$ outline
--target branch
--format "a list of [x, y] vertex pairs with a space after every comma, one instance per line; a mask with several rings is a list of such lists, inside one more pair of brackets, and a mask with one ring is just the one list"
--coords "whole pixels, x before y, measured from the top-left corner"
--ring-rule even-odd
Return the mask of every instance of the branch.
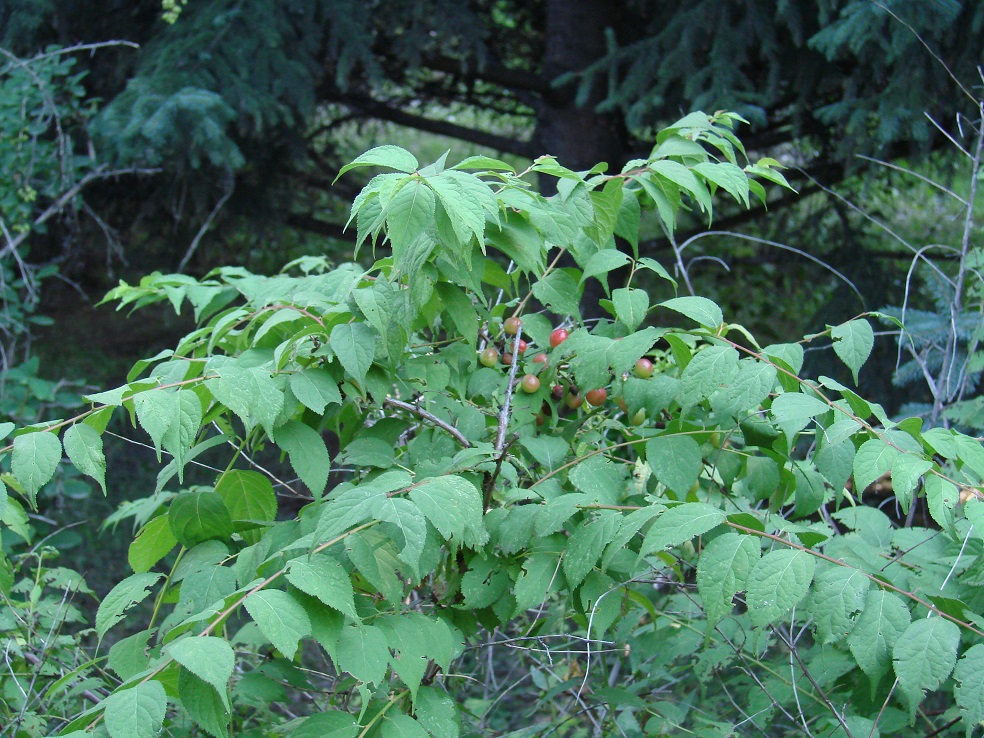
[[418, 130], [450, 137], [503, 152], [531, 159], [536, 155], [531, 145], [527, 142], [521, 141], [455, 124], [447, 121], [437, 120], [409, 113], [368, 97], [358, 97], [351, 95], [343, 95], [340, 99], [341, 103], [360, 111], [368, 117], [376, 118]]
[[448, 432], [465, 448], [471, 448], [473, 444], [456, 428], [445, 421], [430, 413], [416, 405], [392, 398], [386, 398], [383, 404], [409, 412]]

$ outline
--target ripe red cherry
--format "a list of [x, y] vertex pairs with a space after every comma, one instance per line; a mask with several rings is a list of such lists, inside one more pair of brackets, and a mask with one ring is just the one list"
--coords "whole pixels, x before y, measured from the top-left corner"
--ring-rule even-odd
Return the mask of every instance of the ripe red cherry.
[[541, 384], [539, 378], [531, 374], [525, 375], [521, 381], [521, 388], [528, 393], [534, 393], [539, 390]]
[[519, 317], [510, 317], [504, 321], [504, 332], [509, 335], [515, 335], [521, 330], [522, 322]]
[[520, 339], [518, 343], [517, 352], [521, 355], [525, 352], [527, 348], [527, 344], [524, 340]]
[[654, 372], [654, 368], [652, 362], [646, 358], [640, 358], [636, 363], [633, 370], [636, 376], [643, 379], [651, 377]]
[[592, 390], [586, 393], [585, 398], [590, 405], [597, 407], [603, 405], [607, 398], [607, 390], [603, 388]]
[[569, 332], [563, 328], [556, 328], [550, 335], [549, 342], [551, 347], [555, 348], [565, 341], [569, 336]]
[[481, 364], [486, 367], [493, 367], [498, 363], [499, 357], [498, 351], [492, 347], [488, 347], [481, 352], [479, 359]]
[[544, 364], [548, 363], [548, 356], [544, 353], [539, 353], [533, 357], [532, 361], [535, 363], [540, 363]]

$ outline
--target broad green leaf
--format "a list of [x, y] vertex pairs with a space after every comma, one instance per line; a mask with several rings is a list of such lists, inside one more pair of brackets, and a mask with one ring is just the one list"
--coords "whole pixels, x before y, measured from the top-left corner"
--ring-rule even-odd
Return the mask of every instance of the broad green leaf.
[[520, 438], [519, 444], [525, 448], [535, 460], [547, 470], [551, 470], [567, 462], [571, 444], [563, 438], [550, 435], [540, 435]]
[[805, 597], [812, 581], [816, 563], [814, 557], [804, 551], [787, 549], [773, 551], [766, 554], [756, 563], [748, 579], [746, 600], [752, 625], [762, 626], [776, 622]]
[[892, 469], [893, 464], [899, 453], [898, 449], [890, 445], [880, 438], [876, 438], [867, 441], [858, 449], [853, 462], [853, 467], [856, 493], [859, 498], [866, 488]]
[[271, 521], [275, 519], [277, 510], [277, 500], [272, 484], [267, 476], [256, 471], [232, 469], [224, 473], [213, 490], [224, 500], [233, 521]]
[[391, 242], [395, 267], [405, 269], [406, 254], [408, 245], [434, 224], [436, 199], [433, 191], [422, 180], [412, 180], [399, 190], [385, 208], [387, 235]]
[[735, 349], [727, 346], [709, 346], [697, 352], [681, 373], [680, 380], [680, 390], [678, 398], [681, 406], [688, 407], [714, 395], [731, 384], [739, 371], [739, 355]]
[[483, 505], [481, 493], [473, 483], [460, 476], [448, 475], [425, 480], [409, 491], [409, 497], [445, 539], [459, 539], [466, 545], [473, 546], [484, 545], [488, 538], [483, 519]]
[[530, 608], [540, 607], [543, 603], [552, 583], [556, 582], [558, 576], [560, 560], [558, 555], [549, 553], [532, 553], [523, 564], [523, 571], [517, 579], [514, 589], [514, 595], [516, 599], [516, 615]]
[[834, 488], [836, 492], [842, 491], [853, 472], [853, 468], [856, 452], [854, 445], [848, 438], [835, 444], [823, 446], [814, 456], [814, 462], [821, 473]]
[[125, 681], [147, 669], [149, 662], [149, 648], [148, 641], [155, 633], [155, 629], [141, 631], [116, 642], [109, 650], [107, 664], [121, 679]]
[[616, 249], [604, 249], [592, 255], [585, 264], [581, 281], [582, 282], [590, 277], [595, 277], [606, 274], [625, 265], [630, 262], [630, 257]]
[[917, 708], [925, 696], [925, 692], [937, 689], [954, 669], [960, 638], [960, 631], [957, 625], [941, 617], [919, 618], [910, 625], [896, 642], [893, 649], [893, 663], [901, 691], [906, 695], [909, 706], [910, 718], [914, 717]]
[[619, 288], [612, 291], [612, 300], [615, 310], [616, 317], [633, 332], [645, 319], [649, 306], [649, 296], [645, 290], [633, 288]]
[[786, 392], [781, 394], [773, 400], [770, 411], [776, 423], [786, 434], [790, 441], [800, 431], [815, 417], [829, 411], [830, 407], [819, 399], [797, 392]]
[[168, 520], [171, 531], [179, 542], [188, 549], [206, 540], [228, 540], [234, 532], [231, 515], [222, 497], [213, 491], [200, 491], [198, 492], [184, 492], [174, 498], [168, 510]]
[[646, 460], [660, 482], [678, 494], [685, 494], [697, 480], [702, 468], [703, 461], [700, 447], [694, 439], [689, 436], [664, 436], [652, 437], [646, 444]]
[[641, 557], [684, 543], [715, 528], [726, 520], [726, 514], [716, 506], [701, 502], [684, 503], [668, 509], [654, 522], [645, 536], [639, 555]]
[[659, 305], [680, 313], [707, 328], [715, 329], [724, 322], [723, 314], [720, 307], [715, 303], [707, 298], [696, 296], [685, 296], [662, 301]]
[[953, 511], [959, 500], [959, 490], [956, 485], [935, 474], [927, 476], [924, 484], [927, 506], [932, 517], [943, 530], [954, 535], [954, 516]]
[[591, 497], [582, 493], [567, 493], [551, 499], [545, 505], [541, 505], [536, 518], [535, 527], [537, 535], [544, 537], [561, 529], [567, 520], [577, 512], [580, 506], [590, 504], [594, 502]]
[[244, 601], [244, 606], [263, 634], [287, 659], [293, 659], [299, 641], [311, 632], [310, 620], [302, 606], [287, 593], [279, 590], [262, 590], [251, 593]]
[[183, 478], [183, 467], [189, 451], [191, 450], [202, 422], [202, 410], [201, 401], [195, 391], [183, 389], [173, 393], [174, 402], [167, 409], [173, 416], [161, 440], [164, 449], [173, 455], [178, 468], [179, 481]]
[[351, 581], [344, 568], [332, 556], [322, 553], [315, 554], [294, 559], [289, 562], [286, 576], [289, 582], [305, 593], [316, 597], [325, 604], [354, 620], [358, 620], [354, 600], [354, 593]]
[[146, 598], [150, 593], [150, 588], [164, 576], [162, 574], [150, 573], [138, 573], [130, 576], [115, 585], [103, 599], [98, 608], [95, 622], [97, 634], [100, 641], [108, 630], [121, 621], [129, 609]]
[[874, 335], [871, 327], [866, 319], [855, 319], [832, 328], [831, 335], [834, 341], [833, 347], [836, 354], [851, 371], [856, 385], [858, 384], [858, 372], [869, 357], [874, 344]]
[[365, 382], [365, 376], [373, 362], [376, 352], [376, 337], [371, 329], [363, 323], [343, 323], [335, 326], [331, 331], [329, 340], [331, 347], [345, 371], [362, 387]]
[[396, 654], [389, 660], [393, 670], [408, 687], [414, 700], [427, 669], [431, 643], [429, 625], [431, 621], [419, 614], [403, 613], [376, 620], [375, 624], [386, 636], [388, 647]]
[[360, 726], [353, 715], [339, 710], [329, 710], [322, 712], [316, 713], [304, 719], [290, 734], [290, 738], [356, 738], [360, 730]]
[[598, 561], [605, 547], [615, 534], [621, 522], [621, 514], [612, 510], [600, 510], [592, 519], [587, 519], [571, 533], [563, 559], [563, 569], [569, 588], [572, 590], [580, 584]]
[[92, 427], [83, 423], [75, 423], [65, 431], [63, 439], [64, 448], [71, 462], [81, 472], [93, 478], [99, 483], [104, 495], [106, 494], [105, 476], [106, 468], [106, 461], [104, 453], [102, 436]]
[[873, 688], [890, 669], [893, 650], [898, 640], [910, 625], [911, 617], [909, 611], [901, 598], [895, 594], [878, 588], [872, 588], [867, 592], [864, 608], [858, 617], [848, 638], [848, 645], [859, 666], [870, 679]]
[[341, 404], [342, 399], [335, 380], [327, 372], [314, 369], [307, 369], [290, 374], [289, 385], [296, 398], [306, 407], [319, 414], [323, 414], [326, 406], [330, 404]]
[[346, 553], [353, 564], [367, 581], [387, 600], [392, 603], [402, 602], [405, 596], [404, 582], [396, 575], [401, 566], [395, 547], [390, 540], [377, 531], [370, 529], [346, 537]]
[[340, 632], [336, 651], [337, 667], [341, 670], [349, 673], [361, 682], [379, 684], [384, 679], [390, 655], [385, 635], [379, 627], [359, 625], [346, 625]]
[[751, 359], [743, 359], [738, 362], [738, 371], [727, 385], [711, 396], [711, 405], [716, 413], [734, 418], [744, 417], [752, 409], [758, 407], [761, 403], [772, 391], [776, 383], [777, 371], [773, 365]]
[[36, 507], [37, 492], [52, 478], [62, 457], [62, 445], [56, 433], [43, 431], [20, 434], [14, 438], [11, 465], [11, 471], [23, 488], [32, 506]]
[[967, 649], [956, 665], [954, 671], [954, 678], [957, 683], [954, 689], [954, 696], [959, 707], [966, 728], [966, 737], [970, 738], [974, 731], [984, 719], [984, 644], [978, 643]]
[[182, 706], [198, 725], [215, 738], [226, 738], [231, 717], [227, 697], [219, 695], [215, 688], [186, 669], [179, 669], [178, 688]]
[[381, 497], [373, 507], [373, 513], [377, 520], [393, 524], [401, 532], [403, 539], [403, 546], [399, 554], [399, 558], [406, 563], [419, 578], [420, 574], [420, 560], [426, 539], [427, 531], [425, 518], [420, 509], [411, 500], [395, 497]]
[[102, 703], [106, 728], [111, 738], [144, 738], [158, 734], [162, 727], [167, 705], [167, 699], [164, 687], [159, 681], [149, 680], [109, 695]]
[[140, 426], [150, 435], [157, 453], [158, 462], [161, 457], [161, 449], [166, 433], [177, 416], [177, 408], [178, 402], [176, 393], [153, 389], [138, 393], [134, 397], [134, 406]]
[[732, 601], [735, 594], [746, 589], [748, 577], [753, 567], [760, 557], [761, 544], [755, 536], [729, 532], [711, 539], [704, 547], [697, 564], [697, 586], [707, 618], [708, 632], [734, 609]]
[[533, 296], [560, 316], [579, 315], [581, 311], [579, 307], [581, 291], [577, 283], [566, 271], [556, 270], [549, 273], [542, 279], [536, 282], [533, 287]]
[[421, 726], [421, 724], [408, 715], [403, 714], [391, 711], [387, 714], [382, 723], [380, 730], [380, 738], [431, 738], [430, 734]]
[[903, 513], [908, 513], [913, 498], [913, 494], [921, 477], [933, 468], [933, 463], [927, 459], [921, 458], [913, 454], [901, 454], [893, 461], [891, 469], [892, 487]]
[[834, 566], [824, 570], [816, 577], [811, 595], [811, 608], [820, 642], [825, 645], [845, 638], [852, 632], [856, 616], [864, 609], [867, 595], [871, 582], [862, 572], [848, 567]]
[[365, 483], [357, 487], [334, 492], [330, 500], [323, 506], [314, 535], [315, 544], [320, 544], [335, 538], [349, 529], [366, 521], [370, 516], [373, 504], [378, 497], [411, 484], [412, 480], [404, 471], [384, 473], [369, 483]]
[[457, 286], [446, 282], [439, 282], [435, 287], [441, 298], [442, 304], [458, 332], [470, 346], [475, 346], [477, 342], [479, 327], [478, 315], [470, 297]]
[[133, 571], [139, 573], [148, 571], [177, 545], [177, 540], [170, 528], [168, 515], [159, 515], [144, 526], [128, 548], [128, 561]]
[[228, 683], [234, 669], [235, 657], [232, 647], [226, 639], [212, 636], [205, 637], [190, 636], [181, 638], [168, 644], [166, 651], [172, 658], [195, 675], [215, 688], [219, 696], [226, 696]]
[[290, 420], [278, 428], [276, 442], [287, 454], [291, 465], [302, 481], [309, 489], [316, 499], [320, 499], [326, 486], [331, 464], [330, 456], [324, 441], [319, 433], [301, 421]]
[[462, 575], [460, 589], [463, 596], [465, 607], [474, 610], [488, 607], [496, 603], [508, 590], [512, 583], [508, 573], [500, 566], [500, 562], [490, 557], [486, 559], [476, 555], [470, 560], [468, 570]]
[[742, 169], [729, 162], [702, 162], [693, 166], [693, 170], [715, 185], [721, 187], [747, 208], [749, 204], [749, 181]]
[[419, 166], [417, 159], [408, 151], [400, 147], [392, 145], [383, 145], [371, 149], [362, 154], [348, 164], [342, 167], [336, 177], [335, 181], [347, 172], [355, 168], [372, 166], [385, 167], [409, 174], [417, 170]]
[[460, 718], [455, 702], [450, 695], [441, 688], [429, 686], [425, 686], [420, 689], [414, 702], [415, 712], [417, 719], [434, 738], [458, 738], [460, 734]]

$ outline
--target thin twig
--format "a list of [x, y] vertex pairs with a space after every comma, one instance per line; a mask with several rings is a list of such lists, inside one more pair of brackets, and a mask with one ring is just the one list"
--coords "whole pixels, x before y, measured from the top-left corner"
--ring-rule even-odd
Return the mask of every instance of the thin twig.
[[392, 398], [386, 398], [382, 404], [409, 412], [415, 415], [437, 427], [443, 429], [455, 438], [459, 444], [466, 448], [471, 448], [473, 445], [457, 428], [415, 404], [410, 403]]

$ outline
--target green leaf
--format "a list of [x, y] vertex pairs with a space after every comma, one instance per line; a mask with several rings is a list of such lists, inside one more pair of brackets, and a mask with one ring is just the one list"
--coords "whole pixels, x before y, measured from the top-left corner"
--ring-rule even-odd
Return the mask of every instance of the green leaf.
[[81, 472], [93, 478], [99, 483], [104, 495], [106, 494], [105, 476], [106, 468], [106, 461], [103, 449], [103, 442], [101, 434], [90, 426], [83, 423], [75, 423], [66, 430], [63, 439], [64, 448], [71, 462]]
[[441, 298], [442, 304], [458, 332], [470, 346], [475, 346], [477, 342], [479, 327], [478, 315], [470, 298], [458, 286], [445, 282], [439, 282], [435, 287]]
[[144, 738], [158, 734], [162, 727], [167, 705], [166, 693], [162, 684], [155, 680], [148, 680], [121, 691], [116, 691], [105, 699], [102, 703], [106, 728], [111, 738]]
[[956, 485], [940, 476], [933, 474], [926, 477], [924, 485], [927, 505], [931, 516], [944, 531], [954, 534], [954, 509], [959, 500], [959, 490]]
[[960, 631], [957, 625], [941, 617], [919, 618], [909, 626], [895, 644], [893, 650], [893, 662], [899, 685], [909, 704], [910, 717], [914, 717], [917, 708], [925, 696], [925, 692], [937, 689], [954, 669], [960, 638]]
[[984, 719], [984, 644], [975, 644], [966, 651], [957, 663], [954, 670], [954, 678], [957, 683], [954, 689], [954, 696], [959, 707], [965, 726], [967, 738], [971, 736], [974, 731]]
[[634, 331], [645, 319], [649, 306], [649, 296], [645, 290], [633, 288], [622, 288], [612, 291], [612, 299], [616, 316], [630, 331]]
[[684, 543], [715, 528], [726, 520], [726, 514], [715, 506], [702, 502], [682, 503], [666, 510], [652, 525], [646, 535], [639, 553], [640, 558], [664, 549]]
[[419, 579], [420, 573], [420, 560], [423, 550], [427, 533], [426, 521], [420, 509], [410, 500], [394, 497], [381, 497], [373, 507], [373, 513], [377, 520], [393, 524], [401, 532], [403, 539], [403, 546], [399, 554], [399, 558], [410, 566]]
[[870, 355], [874, 344], [874, 333], [867, 319], [855, 319], [832, 328], [831, 335], [834, 341], [833, 347], [836, 354], [852, 372], [855, 385], [858, 385], [858, 372]]
[[814, 462], [821, 473], [834, 488], [838, 494], [843, 490], [853, 471], [853, 465], [856, 454], [854, 444], [850, 440], [846, 439], [835, 444], [823, 446], [815, 455]]
[[921, 477], [933, 468], [933, 463], [927, 459], [921, 458], [913, 454], [900, 454], [892, 463], [891, 471], [892, 487], [903, 513], [908, 513], [913, 497], [914, 492]]
[[228, 698], [220, 695], [213, 687], [186, 669], [180, 669], [178, 677], [178, 689], [182, 706], [201, 728], [216, 738], [226, 738], [231, 715], [227, 706]]
[[711, 406], [716, 413], [734, 418], [742, 418], [752, 409], [758, 407], [772, 391], [776, 383], [777, 371], [773, 365], [751, 359], [741, 359], [738, 363], [738, 371], [727, 384], [711, 396]]
[[392, 246], [394, 263], [398, 269], [405, 269], [405, 265], [408, 245], [424, 233], [426, 229], [434, 225], [436, 199], [433, 191], [422, 180], [412, 180], [402, 187], [393, 197], [384, 210], [386, 216], [387, 234]]
[[324, 441], [319, 433], [301, 421], [290, 420], [278, 428], [276, 442], [288, 455], [291, 465], [301, 480], [309, 489], [316, 499], [320, 499], [326, 486], [331, 464], [330, 456]]
[[149, 640], [154, 634], [156, 630], [144, 630], [122, 639], [113, 644], [109, 651], [107, 664], [119, 677], [125, 681], [147, 669], [149, 662]]
[[328, 710], [323, 712], [316, 713], [304, 719], [290, 734], [290, 738], [356, 738], [361, 727], [351, 714], [338, 710]]
[[902, 599], [893, 593], [875, 588], [867, 591], [864, 608], [858, 617], [848, 638], [848, 644], [852, 654], [860, 667], [872, 682], [873, 688], [889, 670], [894, 647], [911, 622], [910, 613]]
[[287, 593], [279, 590], [263, 590], [254, 592], [247, 597], [243, 604], [265, 637], [288, 659], [293, 659], [299, 641], [311, 632], [310, 621], [302, 605]]
[[307, 369], [290, 374], [289, 383], [290, 389], [302, 404], [318, 414], [323, 414], [326, 406], [330, 404], [341, 404], [342, 399], [334, 378], [327, 372], [315, 369]]
[[629, 256], [616, 249], [604, 249], [593, 254], [588, 260], [585, 265], [581, 279], [582, 283], [590, 277], [595, 277], [606, 274], [625, 265], [631, 261]]
[[460, 719], [455, 702], [444, 690], [437, 687], [425, 686], [420, 689], [414, 702], [415, 713], [418, 720], [434, 738], [458, 738], [460, 734]]
[[139, 573], [148, 571], [177, 545], [177, 540], [170, 528], [168, 515], [159, 515], [144, 526], [129, 547], [128, 552], [128, 561], [133, 571]]
[[465, 545], [476, 546], [484, 545], [488, 540], [488, 533], [485, 528], [483, 518], [483, 503], [481, 493], [473, 483], [462, 477], [453, 475], [430, 478], [410, 490], [409, 497], [443, 537], [448, 540], [453, 538], [461, 540]]
[[678, 398], [681, 406], [688, 407], [712, 396], [732, 383], [739, 370], [739, 356], [736, 350], [728, 346], [709, 346], [697, 352], [681, 373], [680, 380], [680, 390]]
[[62, 457], [62, 445], [56, 433], [42, 431], [22, 434], [14, 438], [11, 465], [11, 471], [20, 483], [29, 499], [32, 507], [36, 507], [37, 492], [52, 478]]
[[563, 316], [580, 315], [580, 303], [581, 291], [576, 281], [566, 272], [562, 270], [554, 270], [535, 283], [532, 290], [534, 297], [548, 307], [557, 314]]
[[176, 539], [188, 549], [206, 540], [227, 540], [232, 536], [233, 528], [231, 515], [222, 497], [212, 491], [183, 492], [172, 500], [168, 513], [169, 526]]
[[899, 453], [898, 449], [890, 445], [879, 437], [867, 441], [858, 449], [853, 462], [853, 468], [856, 494], [859, 498], [866, 488], [892, 469], [893, 464]]
[[288, 564], [286, 576], [289, 582], [302, 591], [317, 598], [325, 604], [354, 620], [359, 620], [355, 608], [353, 587], [349, 576], [342, 565], [329, 555], [322, 553], [316, 553], [309, 556], [305, 556], [291, 560]]
[[605, 547], [615, 534], [621, 522], [621, 514], [612, 510], [602, 510], [597, 512], [593, 518], [587, 519], [571, 533], [563, 560], [563, 570], [567, 579], [568, 587], [572, 590], [580, 584], [598, 561]]
[[275, 519], [277, 511], [277, 499], [271, 482], [267, 476], [256, 471], [232, 469], [225, 472], [213, 489], [224, 501], [233, 521], [271, 521]]
[[431, 738], [427, 731], [415, 720], [408, 715], [391, 712], [386, 715], [383, 721], [380, 731], [381, 738]]
[[749, 574], [760, 557], [761, 545], [755, 536], [729, 532], [711, 539], [706, 544], [697, 562], [697, 586], [707, 618], [708, 632], [722, 619], [732, 612], [734, 594], [746, 589]]
[[766, 554], [757, 562], [749, 576], [746, 599], [752, 625], [761, 626], [776, 622], [805, 597], [812, 581], [816, 563], [814, 557], [803, 550], [775, 550]]
[[662, 301], [659, 305], [680, 313], [707, 328], [715, 329], [724, 322], [723, 314], [720, 307], [715, 303], [707, 298], [696, 296], [685, 296]]
[[380, 684], [384, 679], [390, 656], [387, 641], [380, 627], [359, 625], [346, 625], [340, 632], [336, 652], [337, 667], [342, 671], [347, 672], [360, 681], [365, 683]]
[[329, 341], [332, 349], [347, 373], [362, 387], [365, 383], [365, 376], [373, 362], [375, 355], [376, 338], [370, 328], [363, 323], [345, 323], [334, 326], [330, 334]]
[[837, 566], [823, 570], [816, 578], [811, 595], [812, 611], [820, 642], [825, 645], [846, 638], [853, 630], [856, 616], [864, 609], [867, 595], [871, 582], [863, 573], [855, 569]]
[[695, 440], [689, 436], [671, 436], [665, 435], [652, 438], [646, 443], [646, 460], [660, 482], [678, 494], [685, 494], [697, 480], [703, 465], [701, 449]]
[[103, 599], [98, 608], [95, 622], [97, 634], [100, 641], [108, 630], [121, 621], [129, 609], [146, 598], [150, 593], [150, 588], [164, 576], [162, 574], [150, 573], [136, 573], [116, 584], [113, 588]]
[[534, 553], [523, 562], [523, 570], [516, 582], [514, 589], [514, 594], [516, 601], [516, 614], [531, 608], [541, 606], [552, 584], [556, 581], [559, 567], [560, 560], [557, 555], [548, 553]]
[[374, 166], [385, 167], [409, 174], [417, 170], [419, 166], [417, 159], [409, 152], [400, 147], [392, 145], [383, 145], [371, 149], [341, 168], [334, 181], [349, 171], [356, 168]]
[[232, 647], [225, 639], [211, 636], [205, 637], [190, 636], [181, 638], [168, 644], [166, 651], [172, 658], [195, 675], [215, 688], [220, 697], [226, 696], [228, 689], [228, 683], [234, 669], [235, 657]]
[[163, 447], [173, 455], [178, 467], [179, 481], [183, 476], [183, 467], [188, 453], [192, 448], [202, 420], [202, 410], [201, 401], [195, 391], [183, 389], [171, 394], [174, 399], [168, 410], [174, 414], [161, 440]]
[[742, 169], [729, 162], [702, 162], [693, 166], [693, 170], [715, 185], [721, 187], [747, 208], [749, 204], [749, 182], [747, 176]]
[[790, 441], [800, 431], [815, 417], [829, 411], [830, 407], [819, 399], [797, 392], [786, 392], [781, 394], [773, 400], [770, 411], [776, 423], [786, 434]]

